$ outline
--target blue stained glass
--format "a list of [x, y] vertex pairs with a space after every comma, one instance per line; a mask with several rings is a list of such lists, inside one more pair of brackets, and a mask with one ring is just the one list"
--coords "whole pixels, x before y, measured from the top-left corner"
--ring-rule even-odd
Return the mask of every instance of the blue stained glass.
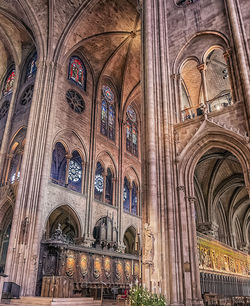
[[133, 181], [132, 188], [132, 196], [131, 211], [132, 214], [137, 214], [138, 197], [137, 194], [137, 188], [134, 182]]
[[78, 152], [76, 151], [75, 150], [72, 154], [72, 157], [69, 163], [68, 183], [68, 188], [69, 188], [75, 191], [80, 192], [82, 191], [82, 160]]
[[101, 133], [106, 136], [111, 140], [115, 140], [115, 119], [116, 115], [115, 114], [114, 99], [114, 95], [111, 89], [107, 86], [103, 86], [102, 89], [102, 97], [101, 118]]
[[51, 168], [51, 178], [53, 182], [62, 186], [65, 186], [66, 168], [67, 163], [66, 156], [66, 152], [64, 146], [60, 143], [56, 143], [55, 148], [53, 151], [52, 163]]
[[109, 108], [109, 126], [113, 127], [114, 123], [114, 113], [113, 108], [111, 105]]
[[136, 146], [137, 142], [137, 131], [134, 125], [133, 127], [132, 136], [132, 140], [133, 144], [135, 144]]
[[128, 151], [137, 156], [138, 154], [138, 134], [137, 123], [136, 114], [132, 106], [129, 106], [127, 110], [127, 115], [126, 134], [126, 145], [127, 151]]
[[129, 183], [126, 177], [124, 179], [124, 183], [123, 200], [123, 207], [124, 211], [129, 212], [130, 210], [130, 196]]
[[31, 78], [36, 74], [37, 68], [36, 61], [37, 63], [37, 54], [36, 52], [30, 61], [27, 68], [26, 76], [26, 80]]
[[106, 179], [105, 200], [105, 202], [109, 204], [112, 204], [113, 196], [113, 176], [111, 171], [108, 167]]
[[103, 100], [102, 103], [102, 120], [106, 120], [107, 116], [107, 104], [105, 100]]
[[95, 174], [94, 189], [95, 199], [100, 200], [102, 200], [102, 195], [104, 188], [104, 183], [103, 172], [104, 170], [100, 162], [97, 162]]

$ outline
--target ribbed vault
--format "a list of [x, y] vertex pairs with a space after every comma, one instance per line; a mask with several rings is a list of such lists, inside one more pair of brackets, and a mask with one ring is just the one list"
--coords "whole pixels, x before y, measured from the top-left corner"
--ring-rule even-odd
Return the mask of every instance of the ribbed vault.
[[[249, 217], [247, 217], [250, 204], [249, 196], [245, 184], [241, 165], [237, 158], [231, 153], [223, 149], [215, 148], [210, 150], [201, 158], [196, 167], [194, 180], [196, 197], [198, 199], [196, 208], [197, 210], [197, 222], [198, 230], [202, 228], [201, 224], [213, 224], [215, 232], [214, 235], [221, 241], [242, 250], [249, 240]], [[216, 227], [218, 231], [216, 234]]]

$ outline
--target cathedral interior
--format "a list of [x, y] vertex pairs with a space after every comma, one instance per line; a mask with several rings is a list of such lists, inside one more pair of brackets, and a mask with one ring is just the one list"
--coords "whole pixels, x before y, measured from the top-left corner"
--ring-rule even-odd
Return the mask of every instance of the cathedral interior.
[[247, 0], [0, 0], [0, 298], [9, 300], [16, 289], [20, 297], [64, 298], [90, 297], [95, 299], [112, 297], [115, 289], [119, 294], [135, 286], [141, 286], [154, 293], [164, 295], [168, 305], [250, 305], [250, 37], [250, 6]]

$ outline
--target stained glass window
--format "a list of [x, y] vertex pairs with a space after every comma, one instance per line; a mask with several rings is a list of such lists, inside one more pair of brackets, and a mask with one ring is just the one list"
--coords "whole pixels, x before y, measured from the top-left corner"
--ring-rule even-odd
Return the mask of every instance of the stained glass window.
[[80, 86], [85, 90], [86, 90], [86, 84], [87, 72], [85, 67], [83, 63], [79, 57], [75, 56], [74, 56], [70, 58], [69, 73], [69, 79], [73, 80], [76, 84]]
[[131, 209], [131, 213], [133, 214], [137, 214], [138, 197], [138, 190], [136, 185], [133, 181], [132, 188], [132, 194]]
[[102, 94], [101, 115], [101, 133], [106, 136], [111, 140], [115, 140], [115, 119], [116, 117], [115, 112], [114, 95], [111, 89], [107, 86], [103, 86], [102, 89]]
[[113, 176], [111, 171], [108, 167], [106, 179], [105, 200], [105, 202], [112, 205], [113, 195]]
[[13, 69], [9, 74], [7, 78], [6, 79], [5, 84], [3, 90], [3, 96], [5, 96], [11, 93], [12, 93], [15, 80], [15, 69]]
[[56, 143], [55, 148], [53, 151], [52, 159], [51, 172], [51, 178], [53, 183], [63, 186], [65, 186], [66, 170], [67, 163], [66, 156], [66, 151], [64, 147], [61, 143]]
[[127, 113], [126, 132], [126, 150], [137, 156], [138, 154], [138, 134], [137, 119], [136, 114], [132, 106], [128, 106]]
[[102, 196], [104, 189], [104, 181], [103, 172], [104, 170], [100, 162], [97, 162], [96, 170], [95, 174], [94, 191], [95, 199], [99, 200], [100, 201], [102, 200]]
[[126, 177], [124, 179], [123, 197], [123, 207], [124, 211], [129, 212], [130, 212], [130, 194], [129, 183]]
[[36, 66], [37, 58], [37, 53], [35, 53], [33, 57], [31, 59], [27, 67], [26, 76], [26, 80], [30, 79], [34, 76], [35, 76], [37, 69], [37, 64]]
[[69, 162], [68, 181], [68, 188], [78, 192], [81, 192], [82, 188], [82, 160], [78, 152], [76, 151], [75, 150], [72, 154], [72, 157], [70, 161]]
[[20, 171], [17, 169], [20, 169], [21, 160], [21, 156], [20, 154], [15, 152], [15, 153], [12, 159], [11, 160], [9, 174], [9, 180], [12, 185], [16, 180], [19, 180], [20, 176]]

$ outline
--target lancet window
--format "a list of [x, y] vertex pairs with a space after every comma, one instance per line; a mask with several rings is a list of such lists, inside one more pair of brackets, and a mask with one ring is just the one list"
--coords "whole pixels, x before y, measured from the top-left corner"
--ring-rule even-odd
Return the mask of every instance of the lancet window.
[[100, 201], [102, 200], [102, 198], [104, 190], [104, 174], [103, 176], [104, 169], [101, 164], [100, 162], [97, 162], [95, 174], [94, 188], [94, 192], [95, 198], [96, 199]]
[[86, 68], [82, 61], [79, 57], [75, 56], [72, 56], [70, 59], [69, 69], [68, 78], [74, 82], [85, 90], [86, 90], [87, 73]]
[[77, 151], [75, 151], [72, 153], [72, 157], [69, 162], [68, 177], [68, 187], [73, 190], [79, 192], [83, 191], [82, 190], [82, 174], [83, 170], [82, 163], [82, 159], [80, 155]]
[[15, 69], [12, 69], [8, 75], [5, 81], [3, 89], [3, 96], [5, 96], [11, 93], [12, 93], [15, 80], [16, 72], [15, 74]]
[[136, 156], [138, 155], [138, 126], [136, 113], [133, 108], [132, 106], [129, 106], [127, 110], [126, 121], [126, 150], [130, 152]]
[[110, 139], [114, 141], [115, 139], [115, 122], [116, 118], [115, 107], [114, 94], [110, 87], [109, 87], [105, 85], [105, 86], [102, 87], [102, 93], [101, 98], [102, 96], [101, 111], [101, 133], [106, 136]]
[[128, 212], [135, 215], [139, 215], [138, 198], [138, 187], [134, 180], [131, 185], [126, 176], [124, 179], [123, 198], [123, 210], [126, 212]]
[[67, 165], [66, 152], [65, 148], [62, 143], [58, 142], [58, 144], [57, 142], [53, 151], [52, 157], [51, 174], [51, 178], [53, 183], [63, 186], [65, 186], [66, 180], [66, 167]]
[[123, 208], [125, 212], [130, 212], [130, 187], [129, 182], [126, 176], [124, 179], [123, 197]]
[[53, 183], [60, 185], [77, 192], [82, 192], [83, 180], [83, 161], [78, 151], [75, 151], [71, 154], [67, 154], [65, 147], [62, 143], [58, 142], [55, 146], [52, 156], [51, 175], [51, 179]]
[[27, 66], [26, 75], [26, 81], [34, 77], [36, 73], [37, 69], [37, 54], [36, 52], [30, 60]]
[[105, 202], [112, 205], [113, 203], [113, 175], [110, 169], [108, 167], [107, 171], [106, 180], [105, 197]]

